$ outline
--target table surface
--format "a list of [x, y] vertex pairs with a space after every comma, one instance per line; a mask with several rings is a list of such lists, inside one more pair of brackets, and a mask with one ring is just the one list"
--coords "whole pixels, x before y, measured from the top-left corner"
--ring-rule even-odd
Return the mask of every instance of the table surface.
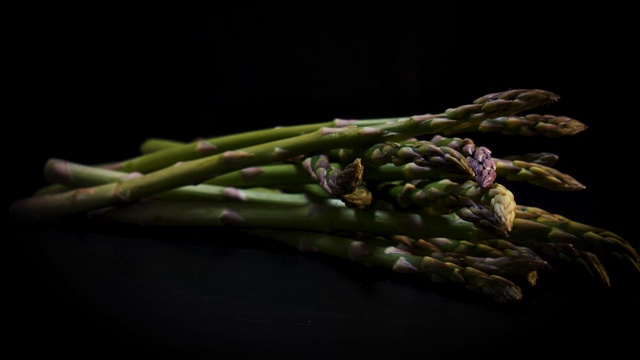
[[55, 352], [83, 355], [116, 354], [209, 357], [222, 353], [280, 358], [322, 358], [328, 356], [376, 356], [380, 354], [437, 355], [453, 358], [483, 355], [510, 358], [515, 354], [540, 355], [588, 355], [595, 351], [605, 351], [613, 356], [632, 350], [639, 303], [637, 288], [617, 286], [604, 289], [583, 278], [563, 274], [541, 273], [537, 286], [523, 289], [524, 298], [519, 304], [496, 304], [463, 288], [429, 283], [425, 277], [394, 273], [321, 254], [302, 253], [291, 247], [231, 230], [147, 229], [125, 226], [49, 226], [16, 229], [12, 239], [21, 243], [22, 252], [13, 254], [14, 265], [10, 270], [17, 287], [6, 295], [17, 303], [5, 309], [17, 316], [13, 335], [25, 343], [27, 353], [43, 347]]

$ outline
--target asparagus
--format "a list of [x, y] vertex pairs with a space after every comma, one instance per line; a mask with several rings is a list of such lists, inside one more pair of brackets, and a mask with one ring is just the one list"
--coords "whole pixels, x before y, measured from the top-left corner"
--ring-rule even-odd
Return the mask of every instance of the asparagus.
[[366, 149], [332, 149], [329, 154], [343, 162], [349, 162], [356, 158], [362, 158], [367, 160], [367, 164], [379, 167], [390, 164], [397, 166], [407, 165], [412, 162], [418, 166], [426, 168], [429, 173], [433, 170], [447, 173], [459, 177], [466, 175], [473, 176], [482, 187], [489, 188], [496, 178], [495, 165], [491, 159], [491, 151], [485, 147], [476, 147], [474, 143], [468, 146], [456, 147], [449, 144], [442, 145], [429, 141], [412, 139], [400, 143], [392, 142], [376, 144]]
[[302, 165], [316, 182], [329, 194], [344, 201], [347, 205], [359, 208], [363, 208], [370, 205], [372, 198], [370, 193], [366, 187], [362, 186], [362, 174], [364, 170], [359, 158], [347, 165], [342, 169], [331, 166], [328, 158], [324, 155], [317, 155], [305, 158], [302, 162]]
[[[328, 122], [290, 126], [282, 126], [239, 133], [197, 140], [189, 143], [170, 142], [164, 141], [165, 147], [161, 150], [153, 152], [146, 150], [149, 146], [146, 142], [141, 145], [142, 155], [126, 160], [104, 165], [108, 168], [126, 172], [136, 172], [147, 173], [167, 167], [178, 162], [192, 160], [236, 149], [279, 140], [313, 132], [326, 127], [336, 128], [349, 127], [355, 125], [364, 126], [380, 124], [389, 121], [389, 119], [351, 120], [335, 119]], [[159, 140], [148, 140], [152, 143]]]
[[513, 193], [500, 184], [495, 183], [488, 189], [483, 188], [473, 181], [467, 181], [461, 184], [446, 179], [437, 181], [401, 182], [384, 183], [378, 189], [394, 201], [400, 208], [421, 207], [426, 207], [434, 213], [449, 213], [454, 212], [463, 220], [472, 222], [484, 230], [506, 238], [511, 230], [515, 214], [516, 205]]
[[[539, 135], [551, 138], [574, 135], [588, 129], [587, 125], [575, 119], [565, 116], [534, 114], [529, 114], [522, 116], [511, 116], [494, 118], [485, 120], [476, 125], [463, 128], [464, 132], [499, 132], [503, 134], [528, 136]], [[141, 153], [146, 154], [185, 144], [186, 143], [174, 140], [157, 138], [148, 138], [140, 146]], [[369, 120], [352, 120], [345, 124], [357, 126], [371, 125], [394, 120], [390, 119], [371, 119]], [[448, 136], [458, 133], [463, 131], [452, 128], [442, 131]], [[215, 144], [218, 140], [218, 137], [199, 141], [205, 141], [211, 144]], [[191, 158], [179, 158], [179, 161], [189, 160]], [[328, 124], [324, 126], [340, 126], [337, 124]], [[335, 119], [336, 122], [349, 120]], [[194, 154], [198, 157], [198, 152]]]
[[504, 239], [496, 239], [479, 242], [474, 242], [445, 238], [437, 238], [415, 239], [402, 235], [389, 237], [389, 241], [397, 242], [397, 247], [404, 251], [407, 251], [415, 255], [429, 256], [463, 266], [470, 266], [491, 274], [514, 278], [523, 276], [529, 285], [534, 286], [537, 280], [537, 271], [541, 269], [550, 270], [549, 264], [530, 248], [517, 246]]
[[[108, 207], [89, 213], [91, 218], [153, 226], [228, 226], [242, 228], [266, 228], [314, 231], [329, 233], [354, 232], [384, 236], [404, 235], [413, 238], [434, 238], [441, 237], [479, 242], [495, 239], [494, 235], [478, 228], [472, 223], [463, 220], [455, 214], [433, 215], [418, 211], [396, 210], [381, 208], [354, 209], [331, 202], [314, 202], [300, 206], [281, 206], [269, 204], [260, 204], [177, 201], [140, 201], [124, 207]], [[549, 221], [542, 217], [531, 217], [528, 209], [535, 213], [536, 209], [520, 205], [508, 239], [515, 244], [529, 247], [537, 243], [568, 243], [579, 249], [592, 252], [600, 258], [613, 262], [623, 260], [630, 264], [635, 274], [640, 274], [640, 260], [636, 252], [627, 242], [608, 231], [601, 229], [598, 234], [594, 232], [597, 228], [572, 221], [561, 223]]]
[[[496, 166], [495, 171], [497, 178], [502, 178], [511, 181], [525, 182], [551, 190], [558, 191], [571, 191], [582, 190], [587, 188], [570, 175], [538, 163], [518, 160], [511, 161], [506, 159], [491, 157]], [[276, 164], [261, 166], [252, 166], [239, 170], [222, 174], [204, 183], [218, 185], [244, 187], [269, 186], [305, 184], [311, 181], [307, 172], [302, 168], [293, 164]], [[378, 181], [438, 179], [467, 180], [470, 176], [445, 171], [438, 169], [421, 167], [413, 163], [400, 166], [396, 166], [392, 164], [383, 165], [377, 168], [368, 166], [363, 175], [363, 182]], [[341, 167], [341, 162], [332, 162], [331, 167]]]
[[[513, 243], [504, 239], [494, 239], [474, 242], [444, 238], [413, 239], [405, 236], [397, 235], [391, 239], [407, 245], [411, 248], [424, 250], [427, 254], [432, 256], [437, 253], [449, 253], [467, 255], [491, 257], [511, 256], [524, 260], [531, 259], [533, 264], [538, 265], [540, 269], [553, 270], [547, 261], [552, 261], [556, 263], [569, 263], [569, 265], [583, 270], [594, 279], [599, 279], [603, 284], [611, 285], [608, 273], [598, 257], [590, 252], [577, 249], [570, 243], [532, 242], [524, 246], [517, 246]], [[525, 274], [530, 284], [534, 285], [537, 278], [537, 272], [518, 269], [520, 273]], [[542, 259], [536, 251], [543, 255]]]
[[396, 166], [400, 166], [412, 163], [418, 166], [430, 169], [439, 170], [449, 173], [459, 174], [473, 177], [476, 173], [467, 159], [463, 154], [449, 147], [443, 146], [439, 147], [428, 141], [419, 141], [415, 141], [399, 143], [395, 142], [388, 142], [375, 144], [363, 150], [351, 149], [334, 149], [328, 152], [333, 156], [337, 156], [341, 162], [350, 162], [356, 159], [362, 159], [365, 165], [377, 168], [389, 164]]
[[[536, 285], [539, 270], [552, 270], [551, 263], [565, 262], [607, 285], [612, 283], [605, 265], [622, 265], [640, 275], [640, 256], [629, 242], [607, 230], [579, 223], [538, 208], [516, 204], [512, 193], [494, 180], [499, 177], [561, 191], [585, 189], [581, 183], [554, 168], [559, 156], [549, 153], [533, 153], [494, 158], [488, 148], [478, 146], [470, 139], [450, 136], [462, 132], [499, 132], [513, 135], [556, 137], [573, 135], [588, 128], [574, 119], [549, 115], [514, 115], [559, 99], [555, 94], [536, 89], [508, 91], [486, 95], [471, 103], [439, 113], [399, 118], [359, 120], [336, 119], [330, 122], [266, 129], [184, 143], [170, 140], [150, 139], [141, 146], [142, 155], [125, 161], [87, 166], [53, 158], [45, 164], [45, 178], [52, 184], [11, 205], [11, 215], [20, 220], [40, 221], [83, 212], [91, 219], [132, 223], [148, 226], [186, 226], [229, 227], [286, 242], [301, 248], [340, 256], [368, 265], [388, 267], [396, 271], [427, 274], [431, 280], [456, 283], [501, 302], [519, 301], [523, 294], [514, 281], [523, 277], [529, 285]], [[435, 135], [428, 141], [419, 138], [428, 134]]]
[[[239, 148], [248, 147], [267, 142], [275, 141], [316, 131], [324, 127], [333, 127], [337, 128], [355, 126], [363, 127], [368, 126], [375, 126], [398, 121], [404, 118], [383, 118], [379, 119], [350, 120], [338, 119], [329, 122], [292, 126], [283, 126], [205, 139], [183, 144], [171, 142], [161, 144], [162, 150], [151, 152], [147, 151], [149, 147], [157, 147], [153, 140], [141, 144], [143, 155], [130, 159], [106, 165], [111, 169], [127, 172], [135, 172], [148, 173], [171, 165], [177, 162], [191, 160]], [[513, 114], [559, 99], [558, 95], [539, 90], [512, 90], [504, 92], [486, 95], [478, 99], [471, 105], [454, 109], [450, 109], [439, 115], [422, 115], [431, 119], [441, 116], [445, 119], [458, 119], [467, 115], [468, 111], [475, 112], [481, 104], [488, 104], [492, 102], [503, 102], [516, 94], [519, 103], [501, 104], [495, 105], [510, 105], [514, 111], [507, 114]], [[519, 120], [531, 127], [534, 122], [543, 128], [542, 124], [546, 124], [545, 134], [555, 133], [551, 128], [572, 129], [577, 132], [580, 122], [569, 118], [538, 115], [534, 116], [530, 115], [526, 120]], [[514, 127], [515, 120], [501, 120], [509, 115], [494, 118], [488, 117], [480, 119], [475, 118], [457, 123], [453, 123], [437, 132], [445, 132], [447, 128], [462, 130], [469, 130], [477, 124], [485, 124], [482, 128], [474, 131], [485, 131], [489, 128], [495, 128], [502, 124], [508, 124], [502, 127]], [[528, 101], [542, 102], [530, 108]]]
[[362, 179], [363, 167], [359, 159], [357, 159], [343, 168], [339, 168], [331, 166], [326, 156], [322, 155], [318, 155], [305, 158], [302, 162], [303, 168], [311, 175], [312, 179], [319, 183], [325, 191], [333, 196], [340, 198], [345, 195], [353, 192], [356, 188], [362, 184]]
[[519, 160], [524, 162], [542, 165], [549, 167], [553, 167], [557, 163], [559, 156], [555, 154], [548, 152], [538, 152], [536, 153], [530, 153], [515, 155], [511, 155], [502, 157], [503, 160], [511, 161], [511, 162]]
[[267, 229], [244, 229], [245, 232], [258, 236], [277, 240], [295, 247], [304, 252], [319, 252], [346, 259], [367, 265], [391, 269], [397, 273], [410, 274], [426, 274], [431, 282], [439, 283], [443, 282], [463, 286], [470, 291], [486, 296], [498, 303], [519, 302], [522, 298], [522, 291], [515, 283], [501, 276], [488, 274], [471, 266], [463, 266], [426, 256], [417, 256], [400, 250], [391, 246], [384, 246], [335, 234], [331, 234], [308, 231], [295, 231]]
[[[152, 199], [173, 200], [234, 201], [241, 201], [249, 203], [261, 203], [287, 205], [304, 205], [309, 203], [310, 199], [302, 193], [286, 193], [272, 189], [240, 189], [235, 187], [201, 184], [199, 185], [190, 185], [176, 188], [151, 196]], [[67, 189], [74, 188], [82, 188], [100, 185], [136, 177], [143, 176], [139, 173], [128, 173], [75, 163], [65, 160], [53, 158], [48, 160], [45, 166], [44, 175], [47, 180]]]
[[[424, 196], [414, 196], [415, 201], [419, 201], [418, 205], [444, 212], [454, 209], [462, 219], [474, 222], [487, 230], [506, 236], [511, 229], [515, 205], [512, 193], [497, 183], [491, 190], [481, 190], [471, 182], [460, 184], [447, 180], [442, 181], [421, 186], [419, 191], [424, 192]], [[310, 201], [308, 197], [298, 193], [286, 193], [270, 191], [260, 191], [230, 187], [203, 184], [187, 186], [170, 190], [151, 197], [156, 199], [175, 200], [241, 201], [252, 203], [265, 203], [285, 205], [307, 205]], [[45, 178], [52, 182], [78, 188], [103, 184], [134, 176], [141, 176], [141, 174], [120, 172], [92, 166], [87, 166], [59, 159], [50, 159], [45, 168]], [[361, 197], [353, 187], [336, 197], [340, 198], [348, 204], [361, 208], [370, 204], [372, 199], [369, 197], [358, 202]], [[456, 197], [458, 204], [457, 208], [446, 198]], [[400, 206], [407, 207], [406, 200], [400, 200]], [[391, 188], [390, 193], [396, 193]]]
[[463, 132], [499, 132], [503, 134], [510, 135], [532, 136], [539, 135], [550, 138], [554, 138], [574, 135], [588, 129], [587, 125], [575, 119], [565, 116], [546, 115], [536, 114], [528, 114], [523, 116], [511, 116], [499, 117], [487, 120], [475, 125], [466, 127], [451, 127], [443, 130], [442, 135], [448, 136]]
[[396, 138], [401, 134], [409, 138], [428, 133], [437, 133], [450, 126], [470, 126], [490, 118], [513, 115], [559, 99], [557, 95], [547, 91], [522, 89], [490, 94], [477, 99], [471, 104], [449, 109], [440, 114], [414, 116], [388, 123], [367, 127], [322, 128], [305, 134], [228, 151], [220, 154], [183, 162], [134, 178], [103, 185], [60, 193], [21, 199], [11, 205], [11, 214], [22, 221], [34, 221], [52, 219], [117, 204], [128, 203], [182, 186], [198, 184], [224, 173], [249, 167], [281, 161], [312, 152], [345, 147], [359, 147], [386, 141], [387, 138]]
[[[524, 180], [538, 186], [557, 191], [572, 191], [585, 189], [586, 187], [571, 176], [553, 168], [557, 160], [557, 155], [548, 153], [530, 153], [522, 156], [511, 156], [503, 158], [492, 158], [496, 176], [505, 178], [512, 181], [520, 181]], [[441, 146], [448, 146], [464, 152], [468, 152], [476, 146], [470, 138], [445, 137], [441, 135], [436, 135], [430, 140], [435, 144]]]
[[640, 273], [640, 257], [632, 244], [620, 236], [606, 229], [575, 221], [559, 214], [554, 214], [541, 208], [530, 206], [516, 205], [516, 217], [510, 238], [516, 238], [527, 244], [537, 243], [536, 238], [547, 237], [551, 243], [570, 243], [579, 250], [593, 252], [603, 260], [608, 260], [612, 264], [620, 264], [629, 268], [632, 273]]
[[[451, 137], [446, 137], [438, 134], [433, 136], [429, 141], [438, 146], [448, 146], [464, 154], [469, 155], [473, 153], [477, 147], [473, 140], [469, 138]], [[520, 160], [548, 166], [552, 167], [558, 161], [558, 155], [547, 152], [541, 152], [537, 153], [530, 153], [519, 155], [504, 156], [502, 159], [509, 160]]]

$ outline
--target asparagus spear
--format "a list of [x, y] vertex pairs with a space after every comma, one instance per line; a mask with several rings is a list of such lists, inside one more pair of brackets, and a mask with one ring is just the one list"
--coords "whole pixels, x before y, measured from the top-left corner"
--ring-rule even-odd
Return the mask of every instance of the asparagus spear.
[[372, 199], [371, 194], [366, 187], [362, 186], [362, 174], [364, 170], [359, 158], [347, 165], [343, 169], [331, 166], [328, 158], [324, 155], [316, 155], [303, 159], [302, 165], [316, 182], [329, 194], [344, 201], [347, 205], [359, 208], [363, 208], [370, 205]]
[[[235, 187], [202, 184], [198, 185], [190, 185], [172, 189], [152, 196], [150, 198], [166, 200], [193, 200], [216, 201], [241, 201], [249, 203], [260, 203], [290, 205], [304, 205], [309, 203], [310, 199], [302, 193], [284, 193], [275, 189], [266, 190], [262, 189], [240, 189]], [[44, 176], [49, 181], [67, 189], [89, 187], [124, 180], [143, 175], [139, 173], [126, 173], [93, 166], [89, 166], [55, 158], [48, 161], [44, 170]]]
[[539, 237], [547, 237], [551, 243], [570, 243], [579, 250], [593, 252], [603, 260], [608, 260], [612, 264], [617, 264], [628, 267], [634, 273], [640, 273], [640, 256], [632, 244], [620, 236], [606, 229], [574, 221], [560, 214], [554, 214], [546, 210], [537, 207], [516, 205], [516, 219], [510, 236], [514, 237], [528, 244], [536, 243]]
[[362, 158], [366, 165], [371, 165], [377, 168], [390, 164], [401, 166], [412, 163], [430, 170], [441, 171], [461, 177], [465, 175], [469, 177], [473, 176], [482, 187], [490, 187], [496, 177], [495, 165], [491, 160], [491, 152], [484, 147], [463, 148], [461, 152], [449, 146], [439, 146], [429, 141], [410, 140], [399, 143], [391, 142], [376, 144], [365, 149], [334, 149], [328, 152], [343, 162], [349, 162], [357, 158]]
[[471, 104], [449, 109], [440, 114], [415, 116], [389, 123], [367, 127], [322, 128], [309, 133], [229, 151], [219, 154], [180, 163], [146, 174], [144, 176], [113, 183], [61, 193], [20, 199], [12, 204], [10, 213], [22, 221], [34, 221], [50, 219], [96, 209], [117, 204], [128, 203], [182, 186], [198, 184], [224, 173], [248, 167], [286, 160], [296, 156], [334, 148], [355, 147], [382, 142], [391, 137], [397, 137], [399, 133], [408, 138], [428, 133], [437, 133], [450, 126], [470, 126], [490, 118], [513, 115], [559, 99], [557, 95], [547, 91], [522, 89], [490, 94], [477, 99]]
[[528, 114], [523, 116], [509, 116], [493, 118], [471, 126], [459, 128], [455, 127], [451, 127], [443, 130], [441, 134], [448, 136], [463, 132], [499, 132], [503, 134], [512, 135], [530, 136], [539, 135], [550, 138], [554, 138], [574, 135], [588, 129], [587, 125], [575, 119], [565, 116], [546, 115], [536, 114]]
[[[465, 154], [470, 154], [477, 148], [473, 140], [469, 138], [447, 137], [440, 135], [436, 135], [431, 138], [431, 142], [439, 146], [448, 146]], [[505, 156], [501, 158], [512, 162], [516, 160], [537, 164], [549, 167], [553, 167], [558, 159], [558, 155], [547, 152], [541, 152], [537, 153], [530, 153], [519, 155], [515, 155]]]
[[387, 142], [375, 144], [365, 149], [360, 151], [356, 149], [340, 149], [330, 151], [330, 153], [340, 152], [339, 158], [343, 162], [350, 162], [357, 158], [361, 158], [365, 165], [377, 168], [384, 165], [391, 164], [397, 166], [401, 166], [409, 163], [413, 163], [419, 166], [437, 169], [442, 169], [447, 172], [465, 174], [471, 176], [475, 175], [466, 158], [463, 154], [449, 147], [444, 146], [439, 147], [428, 141], [412, 141], [403, 143], [391, 142]]
[[[509, 135], [518, 135], [527, 136], [540, 135], [551, 138], [574, 135], [588, 129], [587, 125], [575, 119], [565, 116], [534, 114], [528, 114], [523, 116], [511, 116], [494, 118], [485, 120], [476, 125], [463, 128], [464, 132], [498, 132]], [[148, 138], [141, 144], [140, 149], [143, 154], [147, 154], [180, 145], [186, 144], [175, 140], [156, 138]], [[353, 121], [348, 125], [362, 126], [385, 122], [393, 119], [372, 119], [370, 120], [361, 120]], [[448, 136], [462, 132], [461, 130], [456, 131], [455, 127], [442, 132]], [[217, 138], [212, 138], [198, 141], [207, 141], [212, 144], [216, 144]], [[183, 158], [178, 161], [188, 160], [188, 158]], [[338, 126], [337, 124], [324, 126]], [[341, 121], [339, 118], [333, 121]]]
[[[525, 182], [551, 190], [558, 191], [569, 191], [584, 190], [585, 186], [569, 175], [539, 163], [516, 160], [510, 161], [505, 159], [492, 157], [496, 165], [495, 171], [497, 178], [502, 178], [512, 181]], [[310, 182], [308, 174], [304, 169], [293, 164], [274, 164], [276, 165], [253, 166], [220, 175], [205, 182], [211, 184], [228, 186], [247, 187], [305, 184]], [[378, 167], [368, 167], [363, 175], [363, 182], [376, 181], [439, 179], [468, 180], [469, 176], [427, 167], [421, 167], [412, 163], [401, 166], [396, 166], [392, 164], [388, 164]], [[331, 163], [331, 167], [341, 167], [340, 162]]]
[[304, 252], [321, 252], [367, 265], [391, 269], [397, 273], [412, 274], [426, 274], [430, 281], [438, 283], [443, 282], [460, 285], [473, 292], [486, 296], [499, 303], [517, 302], [522, 299], [522, 291], [515, 283], [501, 276], [488, 274], [471, 266], [462, 266], [427, 256], [417, 256], [397, 249], [391, 246], [384, 246], [335, 234], [331, 234], [308, 231], [294, 231], [267, 229], [244, 229], [243, 231], [258, 236], [280, 241], [295, 247]]
[[[598, 257], [593, 253], [575, 248], [572, 243], [531, 242], [524, 246], [518, 246], [505, 239], [493, 239], [474, 242], [445, 238], [438, 238], [414, 239], [404, 236], [396, 235], [392, 240], [406, 244], [410, 247], [426, 250], [429, 255], [434, 256], [433, 254], [438, 252], [490, 257], [513, 256], [520, 258], [530, 258], [536, 261], [543, 258], [545, 262], [552, 261], [556, 263], [565, 263], [583, 270], [594, 279], [599, 279], [604, 285], [611, 285], [608, 273]], [[529, 272], [523, 270], [518, 272], [526, 275], [530, 284], [534, 285], [537, 278], [537, 273]], [[552, 270], [551, 265], [538, 263], [539, 269]], [[537, 251], [544, 256], [540, 258]]]
[[[517, 181], [525, 180], [533, 184], [546, 188], [559, 191], [572, 191], [585, 189], [585, 186], [572, 177], [551, 167], [557, 162], [557, 155], [548, 153], [532, 153], [521, 156], [512, 156], [501, 158], [493, 158], [496, 176], [503, 177], [508, 180]], [[446, 137], [439, 135], [435, 135], [430, 141], [441, 146], [448, 146], [461, 151], [467, 152], [475, 146], [472, 140], [468, 138]]]
[[495, 183], [488, 189], [483, 188], [473, 181], [467, 181], [463, 183], [458, 183], [446, 179], [437, 181], [400, 182], [384, 183], [377, 189], [389, 198], [401, 208], [426, 207], [433, 213], [445, 214], [454, 212], [462, 219], [473, 223], [485, 231], [493, 233], [500, 237], [506, 238], [511, 230], [515, 214], [516, 205], [513, 193], [500, 184]]
[[[384, 236], [404, 235], [413, 238], [434, 238], [441, 237], [479, 242], [494, 239], [494, 235], [480, 229], [473, 224], [463, 220], [454, 213], [445, 215], [432, 215], [414, 211], [370, 208], [364, 209], [352, 209], [329, 202], [315, 202], [301, 206], [284, 206], [264, 204], [170, 201], [140, 201], [125, 207], [113, 207], [90, 213], [90, 218], [157, 226], [229, 226], [241, 228], [269, 228], [327, 232], [325, 233], [354, 232]], [[622, 262], [630, 266], [636, 274], [640, 274], [640, 259], [636, 251], [628, 242], [608, 231], [572, 221], [554, 222], [539, 216], [531, 217], [527, 207], [520, 205], [508, 239], [515, 244], [529, 247], [536, 243], [568, 243], [579, 249], [593, 253], [600, 258], [614, 264]], [[531, 212], [537, 212], [534, 207]]]
[[518, 160], [524, 162], [542, 165], [549, 167], [553, 167], [557, 162], [559, 158], [558, 155], [548, 152], [539, 152], [535, 153], [529, 153], [517, 155], [512, 155], [501, 157], [501, 159], [513, 162]]
[[515, 245], [505, 239], [494, 239], [481, 242], [474, 242], [445, 238], [437, 238], [415, 239], [402, 235], [389, 237], [389, 241], [397, 242], [397, 247], [414, 255], [429, 256], [445, 261], [454, 263], [463, 266], [470, 266], [490, 274], [504, 276], [508, 278], [524, 277], [529, 285], [534, 286], [537, 280], [537, 271], [541, 269], [550, 270], [549, 264], [530, 248]]
[[[239, 133], [197, 140], [189, 143], [162, 140], [165, 146], [161, 151], [149, 152], [144, 149], [149, 146], [146, 142], [141, 145], [142, 155], [126, 160], [104, 165], [108, 168], [125, 172], [134, 172], [148, 173], [174, 164], [178, 162], [192, 160], [216, 154], [220, 154], [227, 151], [279, 140], [313, 132], [325, 127], [336, 128], [348, 127], [356, 125], [361, 126], [366, 126], [382, 124], [390, 120], [388, 119], [348, 120], [339, 119], [327, 122], [290, 126], [282, 126]], [[152, 143], [159, 140], [147, 140]]]

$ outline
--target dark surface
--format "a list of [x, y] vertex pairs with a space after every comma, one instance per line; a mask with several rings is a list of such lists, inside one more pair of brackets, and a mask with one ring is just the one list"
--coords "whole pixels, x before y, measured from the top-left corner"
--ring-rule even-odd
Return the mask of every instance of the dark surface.
[[[538, 112], [574, 117], [590, 126], [576, 137], [553, 139], [480, 134], [469, 136], [493, 150], [494, 156], [543, 151], [560, 154], [557, 169], [572, 175], [588, 187], [583, 192], [555, 193], [520, 184], [510, 184], [519, 203], [537, 206], [581, 222], [606, 228], [636, 244], [634, 135], [635, 101], [624, 90], [635, 72], [629, 11], [601, 6], [564, 11], [544, 2], [523, 10], [486, 3], [471, 6], [452, 1], [419, 6], [406, 2], [368, 4], [327, 2], [324, 6], [259, 5], [241, 1], [241, 5], [193, 9], [168, 7], [89, 9], [78, 17], [69, 8], [29, 9], [16, 28], [18, 34], [16, 108], [5, 156], [12, 170], [6, 173], [9, 204], [44, 185], [41, 166], [51, 156], [88, 164], [131, 158], [146, 137], [163, 137], [182, 141], [272, 126], [327, 121], [334, 118], [378, 118], [436, 112], [470, 102], [481, 95], [513, 88], [540, 88], [560, 94], [561, 100]], [[42, 350], [50, 354], [94, 357], [100, 355], [141, 355], [211, 358], [221, 354], [286, 358], [324, 358], [328, 356], [414, 356], [452, 359], [489, 355], [499, 358], [560, 355], [585, 356], [601, 350], [612, 356], [634, 352], [639, 303], [637, 279], [619, 272], [608, 289], [570, 273], [542, 273], [538, 286], [526, 288], [522, 304], [498, 305], [473, 295], [381, 269], [372, 269], [328, 256], [303, 254], [292, 248], [224, 229], [153, 229], [81, 222], [15, 226], [3, 237], [5, 313], [12, 316], [7, 344], [26, 355]]]

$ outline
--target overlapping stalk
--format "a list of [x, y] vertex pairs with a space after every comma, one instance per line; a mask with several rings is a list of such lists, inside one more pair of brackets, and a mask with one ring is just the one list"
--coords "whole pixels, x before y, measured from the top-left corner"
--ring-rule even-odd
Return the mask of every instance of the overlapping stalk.
[[552, 271], [555, 264], [565, 264], [608, 286], [616, 281], [609, 268], [640, 276], [640, 257], [632, 244], [609, 230], [584, 224], [539, 208], [522, 205], [501, 180], [520, 181], [557, 192], [585, 189], [576, 179], [554, 168], [558, 155], [542, 152], [494, 157], [489, 147], [477, 146], [471, 138], [452, 137], [460, 133], [486, 132], [552, 138], [575, 135], [588, 127], [572, 117], [519, 113], [559, 100], [558, 95], [540, 89], [521, 89], [489, 94], [471, 103], [437, 113], [407, 117], [360, 120], [336, 119], [330, 122], [272, 128], [204, 139], [188, 143], [165, 139], [149, 139], [141, 145], [141, 155], [105, 164], [87, 165], [53, 157], [44, 165], [44, 175], [50, 185], [35, 191], [33, 196], [14, 202], [10, 210], [13, 220], [23, 222], [64, 220], [69, 215], [85, 213], [89, 220], [155, 226], [229, 228], [294, 245], [303, 251], [317, 251], [371, 266], [384, 267], [403, 274], [424, 274], [429, 281], [458, 285], [499, 302], [518, 302], [522, 297], [521, 285], [535, 286], [539, 273]]

